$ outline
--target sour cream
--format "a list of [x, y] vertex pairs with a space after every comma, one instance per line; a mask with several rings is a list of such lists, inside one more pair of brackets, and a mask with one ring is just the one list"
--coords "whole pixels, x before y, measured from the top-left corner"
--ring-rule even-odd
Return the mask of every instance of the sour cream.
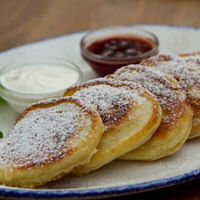
[[49, 93], [61, 90], [66, 88], [72, 85], [78, 81], [79, 77], [79, 72], [74, 69], [59, 65], [37, 64], [38, 65], [34, 65], [19, 67], [15, 68], [7, 72], [2, 74], [0, 77], [0, 81], [3, 86], [8, 89], [17, 92], [25, 93], [30, 94], [36, 94]]

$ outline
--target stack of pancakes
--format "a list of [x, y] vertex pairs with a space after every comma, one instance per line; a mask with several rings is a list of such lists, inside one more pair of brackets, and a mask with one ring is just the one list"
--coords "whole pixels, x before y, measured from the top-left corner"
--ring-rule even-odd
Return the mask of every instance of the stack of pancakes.
[[183, 145], [188, 138], [194, 138], [200, 135], [200, 103], [199, 99], [200, 81], [200, 56], [191, 54], [185, 54], [180, 56], [166, 55], [160, 55], [144, 60], [138, 65], [130, 65], [117, 70], [114, 74], [87, 82], [67, 89], [61, 98], [41, 101], [30, 106], [21, 113], [9, 135], [2, 139], [0, 145], [0, 183], [12, 186], [25, 187], [36, 187], [57, 179], [67, 174], [79, 175], [88, 173], [99, 168], [115, 159], [130, 160], [142, 160], [147, 161], [159, 159], [177, 152]]

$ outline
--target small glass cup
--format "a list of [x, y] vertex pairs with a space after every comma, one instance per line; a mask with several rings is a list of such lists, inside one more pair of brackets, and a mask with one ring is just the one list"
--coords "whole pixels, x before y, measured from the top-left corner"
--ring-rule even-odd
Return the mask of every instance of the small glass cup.
[[[89, 32], [89, 33], [85, 35], [82, 39], [80, 43], [82, 56], [91, 66], [99, 75], [104, 76], [112, 73], [121, 67], [129, 64], [133, 64], [140, 63], [140, 61], [144, 59], [157, 54], [158, 52], [159, 43], [158, 38], [154, 34], [149, 31], [140, 28], [135, 26], [136, 27], [126, 26], [116, 26], [112, 27], [108, 27]], [[140, 38], [145, 41], [151, 44], [152, 48], [148, 51], [140, 54], [141, 55], [134, 55], [130, 57], [120, 58], [114, 58], [104, 57], [98, 54], [96, 54], [92, 52], [88, 49], [89, 46], [97, 41], [100, 41], [107, 38], [117, 37], [115, 36], [120, 37], [126, 36], [134, 38]]]
[[[31, 104], [40, 100], [58, 97], [62, 96], [63, 93], [67, 87], [62, 87], [65, 89], [58, 89], [57, 91], [44, 93], [29, 93], [17, 92], [13, 90], [6, 88], [0, 81], [0, 95], [3, 99], [7, 101], [7, 102], [13, 109], [19, 113], [20, 112], [24, 110], [25, 108]], [[62, 66], [73, 69], [73, 70], [77, 71], [79, 75], [78, 78], [72, 85], [74, 85], [82, 81], [82, 74], [80, 70], [76, 65], [71, 62], [67, 60], [62, 58], [44, 57], [39, 58], [31, 57], [31, 59], [24, 59], [26, 58], [14, 60], [0, 69], [0, 76], [5, 73], [13, 69], [20, 67], [27, 67], [35, 65], [39, 65], [43, 64], [48, 65], [51, 67], [51, 65], [57, 65]]]

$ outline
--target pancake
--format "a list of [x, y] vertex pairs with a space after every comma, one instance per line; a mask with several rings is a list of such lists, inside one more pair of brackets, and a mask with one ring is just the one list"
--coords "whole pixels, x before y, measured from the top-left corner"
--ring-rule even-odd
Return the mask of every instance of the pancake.
[[47, 100], [34, 104], [26, 109], [18, 118], [13, 128], [6, 138], [1, 139], [0, 148], [0, 183], [5, 185], [23, 187], [32, 188], [60, 178], [77, 166], [88, 162], [90, 158], [94, 153], [104, 130], [104, 126], [100, 117], [96, 111], [81, 104], [77, 99], [71, 98], [62, 98], [58, 99]]
[[190, 133], [192, 121], [193, 111], [186, 101], [186, 97], [176, 80], [169, 76], [168, 76], [157, 70], [140, 65], [129, 65], [118, 70], [112, 75], [106, 76], [109, 78], [123, 81], [127, 81], [139, 87], [143, 87], [147, 89], [157, 97], [162, 109], [162, 120], [159, 127], [149, 141], [148, 141], [140, 147], [120, 157], [120, 159], [131, 160], [155, 160], [166, 156], [174, 153], [178, 151], [184, 143], [188, 137]]
[[194, 109], [194, 113], [192, 129], [191, 133], [189, 138], [194, 138], [200, 136], [200, 94], [199, 96], [200, 90], [200, 54], [198, 51], [197, 53], [185, 54], [181, 54], [181, 58], [180, 56], [170, 55], [159, 55], [155, 57], [153, 57], [143, 61], [142, 62], [143, 65], [151, 66], [172, 76], [177, 80], [182, 87], [185, 92], [186, 92], [188, 99], [188, 101], [193, 108]]
[[160, 123], [161, 117], [161, 108], [156, 98], [146, 90], [142, 88], [135, 88], [129, 84], [111, 80], [103, 79], [97, 79], [78, 86], [76, 86], [67, 90], [64, 95], [78, 98], [80, 102], [89, 104], [98, 111], [106, 128], [106, 129], [97, 148], [97, 152], [92, 157], [89, 163], [74, 169], [71, 173], [77, 175], [88, 173], [90, 171], [97, 169], [118, 157], [140, 146], [150, 139]]
[[182, 53], [178, 55], [181, 57], [187, 57], [200, 56], [200, 52], [193, 52], [191, 53]]

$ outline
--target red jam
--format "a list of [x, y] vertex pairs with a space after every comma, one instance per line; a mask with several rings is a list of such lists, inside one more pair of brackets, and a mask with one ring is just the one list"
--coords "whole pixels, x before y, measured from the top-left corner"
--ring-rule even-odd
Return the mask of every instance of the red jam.
[[149, 41], [146, 39], [134, 36], [128, 36], [124, 35], [126, 36], [116, 36], [104, 38], [100, 40], [97, 40], [87, 46], [86, 49], [88, 52], [92, 52], [88, 55], [87, 55], [83, 52], [82, 51], [82, 56], [90, 63], [96, 72], [103, 76], [107, 74], [113, 73], [115, 71], [119, 68], [126, 65], [138, 63], [143, 59], [156, 54], [158, 53], [158, 48], [149, 55], [148, 52], [152, 52], [151, 51], [154, 47], [154, 46], [153, 42]]
[[113, 38], [109, 38], [98, 41], [96, 41], [89, 46], [88, 47], [87, 49], [93, 53], [97, 55], [99, 55], [106, 59], [106, 58], [115, 60], [116, 59], [126, 59], [134, 57], [132, 56], [137, 56], [142, 54], [152, 49], [153, 48], [152, 44], [145, 40], [141, 38], [121, 37], [111, 37]]

